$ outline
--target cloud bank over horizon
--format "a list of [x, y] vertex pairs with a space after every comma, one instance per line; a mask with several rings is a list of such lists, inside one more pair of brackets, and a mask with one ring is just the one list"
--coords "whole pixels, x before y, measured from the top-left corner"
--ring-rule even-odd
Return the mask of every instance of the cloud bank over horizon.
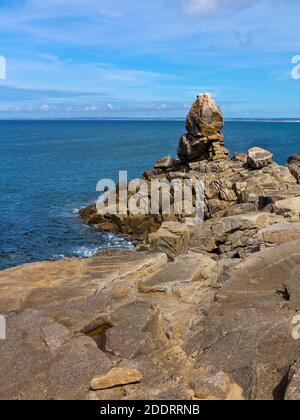
[[0, 54], [7, 58], [7, 80], [0, 80], [0, 118], [16, 116], [63, 117], [77, 116], [158, 118], [183, 117], [188, 106], [199, 92], [211, 92], [222, 105], [226, 117], [299, 117], [298, 97], [300, 82], [291, 79], [291, 58], [299, 52], [297, 32], [300, 3], [293, 0], [170, 0], [155, 0], [143, 2], [129, 0], [2, 0], [0, 7]]

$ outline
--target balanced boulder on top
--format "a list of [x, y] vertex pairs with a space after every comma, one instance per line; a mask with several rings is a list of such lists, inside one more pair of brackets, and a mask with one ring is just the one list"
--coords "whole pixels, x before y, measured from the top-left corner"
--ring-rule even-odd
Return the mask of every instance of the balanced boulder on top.
[[227, 150], [224, 146], [224, 136], [220, 133], [224, 126], [224, 119], [220, 109], [210, 94], [204, 94], [198, 96], [196, 101], [192, 106], [187, 116], [186, 122], [187, 134], [183, 135], [180, 140], [178, 152], [178, 156], [182, 162], [189, 162], [206, 160], [209, 161], [214, 161], [227, 159], [229, 154]]

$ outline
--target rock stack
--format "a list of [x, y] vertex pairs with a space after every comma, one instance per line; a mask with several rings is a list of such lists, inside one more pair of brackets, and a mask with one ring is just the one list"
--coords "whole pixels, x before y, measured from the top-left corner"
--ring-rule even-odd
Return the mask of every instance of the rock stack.
[[[221, 132], [224, 126], [224, 120], [220, 109], [210, 94], [199, 95], [188, 114], [186, 122], [187, 133], [181, 138], [178, 153], [180, 160], [167, 156], [157, 161], [152, 169], [145, 172], [142, 176], [151, 190], [151, 181], [170, 182], [177, 180], [201, 180], [205, 186], [204, 213], [205, 220], [227, 217], [235, 217], [245, 213], [261, 211], [274, 213], [277, 215], [296, 220], [300, 220], [300, 184], [300, 159], [300, 153], [290, 158], [288, 167], [278, 165], [274, 162], [272, 153], [258, 147], [254, 147], [244, 153], [237, 153], [230, 160], [228, 151], [224, 146], [224, 138]], [[185, 222], [193, 224], [187, 214], [175, 214], [172, 210], [169, 215], [163, 213], [160, 200], [160, 206], [158, 214], [135, 215], [128, 211], [128, 215], [120, 214], [98, 214], [96, 206], [92, 205], [80, 211], [81, 218], [89, 225], [96, 226], [98, 230], [130, 235], [139, 241], [145, 241], [154, 249], [161, 251], [161, 238], [168, 243], [175, 238], [175, 248], [180, 248], [179, 254], [186, 249], [187, 236], [182, 226]], [[167, 253], [170, 260], [174, 260], [174, 252], [169, 249]], [[221, 241], [219, 238], [212, 246], [213, 251]], [[174, 203], [174, 196], [171, 188], [171, 202]], [[151, 204], [152, 197], [150, 192], [147, 200]], [[211, 242], [210, 234], [204, 239]], [[218, 250], [218, 254], [222, 254], [223, 250]], [[174, 227], [174, 222], [180, 225]]]
[[224, 146], [224, 137], [221, 132], [224, 126], [224, 119], [220, 109], [210, 94], [204, 94], [198, 96], [196, 101], [192, 106], [187, 116], [186, 125], [187, 133], [181, 137], [179, 145], [178, 154], [181, 162], [186, 163], [205, 160], [210, 161], [228, 160], [229, 151]]

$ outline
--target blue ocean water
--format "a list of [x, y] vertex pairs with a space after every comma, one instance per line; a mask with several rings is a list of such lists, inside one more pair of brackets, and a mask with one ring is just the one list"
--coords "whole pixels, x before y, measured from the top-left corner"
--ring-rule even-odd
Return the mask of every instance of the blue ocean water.
[[[104, 121], [0, 121], [0, 270], [24, 263], [76, 256], [83, 257], [92, 255], [96, 250], [109, 246], [130, 246], [123, 238], [97, 232], [81, 223], [76, 210], [95, 201], [97, 197], [96, 188], [97, 181], [102, 178], [117, 179], [119, 170], [127, 170], [130, 178], [137, 177], [147, 168], [151, 168], [156, 160], [168, 154], [175, 155], [179, 137], [185, 130], [183, 121], [160, 122], [154, 121]], [[294, 123], [240, 122], [227, 122], [224, 132], [226, 145], [232, 153], [246, 150], [253, 146], [259, 146], [271, 150], [279, 163], [284, 163], [291, 154], [300, 151], [300, 124]]]

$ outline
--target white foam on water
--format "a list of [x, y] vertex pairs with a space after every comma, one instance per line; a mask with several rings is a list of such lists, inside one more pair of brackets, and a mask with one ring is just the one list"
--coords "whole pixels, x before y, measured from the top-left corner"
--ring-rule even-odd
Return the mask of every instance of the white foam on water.
[[92, 257], [99, 252], [109, 248], [121, 249], [119, 248], [128, 249], [132, 249], [133, 245], [129, 242], [125, 241], [123, 238], [119, 238], [113, 235], [112, 235], [110, 239], [105, 245], [100, 246], [88, 247], [82, 246], [78, 248], [75, 249], [72, 254], [76, 257], [81, 258], [88, 258]]
[[85, 247], [83, 246], [78, 248], [73, 252], [74, 256], [75, 256], [79, 258], [89, 258], [93, 256], [99, 251], [103, 249], [103, 247]]

